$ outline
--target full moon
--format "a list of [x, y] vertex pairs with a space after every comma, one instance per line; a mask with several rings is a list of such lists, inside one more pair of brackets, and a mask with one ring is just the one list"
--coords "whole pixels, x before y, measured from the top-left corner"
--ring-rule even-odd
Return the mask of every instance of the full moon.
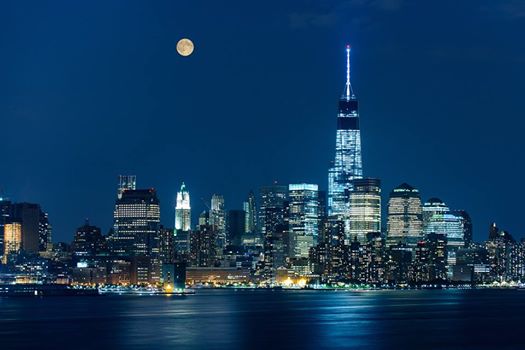
[[187, 56], [191, 55], [194, 50], [194, 46], [193, 42], [189, 39], [185, 38], [179, 40], [176, 46], [176, 49], [178, 53], [182, 56]]

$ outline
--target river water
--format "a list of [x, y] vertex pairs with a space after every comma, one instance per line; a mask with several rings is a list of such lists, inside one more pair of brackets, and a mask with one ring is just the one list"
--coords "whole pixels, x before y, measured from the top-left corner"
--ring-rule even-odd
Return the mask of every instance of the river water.
[[285, 291], [216, 289], [212, 290], [198, 290], [194, 296], [133, 296], [0, 298], [0, 349], [253, 349], [525, 349], [525, 291], [511, 290], [437, 290], [345, 292], [335, 291]]

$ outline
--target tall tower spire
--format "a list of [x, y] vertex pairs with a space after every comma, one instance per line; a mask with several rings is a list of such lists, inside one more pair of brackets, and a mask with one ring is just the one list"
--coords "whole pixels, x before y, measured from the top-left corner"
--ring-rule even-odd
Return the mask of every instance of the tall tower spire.
[[350, 53], [351, 47], [347, 43], [346, 48], [346, 52], [347, 58], [346, 56], [347, 61], [346, 80], [345, 96], [348, 101], [349, 99], [354, 97], [350, 81]]
[[361, 154], [361, 140], [359, 122], [358, 101], [352, 90], [350, 79], [350, 45], [346, 45], [346, 56], [347, 60], [346, 83], [344, 91], [339, 100], [339, 104], [337, 119], [337, 124], [335, 158], [329, 170], [328, 179], [328, 210], [331, 215], [340, 215], [344, 216], [348, 214], [349, 202], [348, 193], [353, 190], [353, 184], [352, 180], [362, 178], [363, 174]]

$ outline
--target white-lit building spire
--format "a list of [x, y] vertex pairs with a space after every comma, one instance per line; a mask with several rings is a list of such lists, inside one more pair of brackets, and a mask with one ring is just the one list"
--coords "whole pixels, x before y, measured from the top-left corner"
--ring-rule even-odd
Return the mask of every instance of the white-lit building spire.
[[175, 212], [175, 230], [189, 231], [191, 228], [191, 215], [190, 196], [188, 191], [183, 181], [179, 192], [177, 192]]
[[350, 45], [346, 45], [347, 64], [346, 75], [346, 79], [345, 96], [347, 100], [351, 100], [349, 99], [355, 97], [352, 90], [350, 79], [350, 52], [351, 48]]
[[339, 109], [337, 117], [336, 147], [334, 160], [329, 168], [328, 181], [328, 211], [330, 215], [339, 215], [344, 216], [348, 214], [349, 201], [348, 194], [353, 188], [352, 179], [359, 179], [363, 177], [363, 170], [361, 154], [361, 140], [359, 122], [358, 101], [353, 92], [350, 80], [350, 45], [346, 45], [346, 62], [347, 66], [346, 77], [346, 83], [344, 92], [339, 100]]

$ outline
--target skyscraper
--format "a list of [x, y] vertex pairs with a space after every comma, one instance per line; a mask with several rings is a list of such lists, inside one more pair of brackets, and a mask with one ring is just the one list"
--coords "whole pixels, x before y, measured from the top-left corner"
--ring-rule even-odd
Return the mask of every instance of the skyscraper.
[[52, 249], [52, 227], [49, 221], [48, 213], [41, 211], [39, 223], [39, 251], [42, 252], [47, 251]]
[[190, 196], [188, 191], [183, 181], [180, 190], [177, 194], [175, 212], [175, 230], [189, 231], [191, 228], [191, 215]]
[[447, 276], [446, 272], [447, 258], [447, 239], [445, 234], [430, 233], [422, 240], [418, 242], [415, 250], [414, 273], [414, 281], [417, 283], [440, 283], [446, 280]]
[[11, 216], [12, 207], [12, 203], [8, 199], [0, 197], [0, 256], [2, 256], [4, 252], [4, 225], [7, 223]]
[[349, 198], [348, 229], [347, 238], [351, 241], [356, 239], [363, 244], [367, 242], [367, 234], [374, 232], [381, 232], [381, 195], [380, 180], [372, 178], [365, 178], [363, 179], [356, 179], [352, 180], [352, 185], [353, 189], [350, 193]]
[[344, 93], [339, 102], [339, 110], [337, 118], [337, 124], [335, 156], [328, 173], [328, 211], [329, 215], [346, 215], [348, 208], [348, 201], [349, 193], [352, 189], [351, 180], [361, 178], [363, 174], [361, 152], [361, 141], [359, 123], [358, 101], [352, 89], [350, 81], [350, 46], [347, 44], [346, 51], [347, 64], [346, 77], [346, 83]]
[[206, 210], [200, 213], [198, 220], [198, 227], [205, 225], [209, 225], [209, 211], [206, 211]]
[[163, 264], [170, 264], [174, 262], [176, 258], [179, 258], [177, 251], [177, 247], [175, 239], [176, 237], [176, 232], [174, 229], [161, 226], [160, 230], [159, 251], [160, 259]]
[[18, 254], [22, 248], [22, 225], [20, 222], [12, 221], [4, 224], [4, 245], [3, 258], [2, 262], [5, 264], [10, 261], [10, 256]]
[[117, 199], [114, 212], [114, 232], [111, 238], [111, 249], [114, 254], [126, 256], [150, 256], [158, 252], [158, 242], [160, 230], [160, 203], [154, 189], [140, 189], [138, 190], [127, 190], [123, 192], [121, 198]]
[[244, 210], [229, 210], [227, 213], [226, 227], [227, 235], [227, 239], [230, 244], [236, 246], [241, 246], [242, 236], [245, 232], [245, 220], [246, 214]]
[[225, 222], [225, 204], [223, 195], [213, 194], [211, 199], [210, 214], [210, 224], [214, 225], [220, 229], [224, 228]]
[[323, 217], [320, 222], [320, 232], [317, 246], [310, 251], [310, 262], [312, 272], [319, 274], [324, 282], [335, 281], [345, 274], [345, 270], [347, 266], [346, 259], [347, 246], [345, 244], [345, 222], [338, 216]]
[[226, 217], [224, 197], [221, 195], [213, 194], [211, 200], [210, 212], [209, 219], [210, 225], [214, 226], [216, 230], [217, 234], [218, 244], [219, 248], [223, 248], [226, 243]]
[[420, 195], [418, 190], [408, 184], [404, 183], [391, 190], [388, 206], [387, 233], [387, 245], [391, 246], [401, 242], [415, 248], [418, 241], [423, 238], [422, 207]]
[[174, 253], [178, 257], [182, 257], [188, 254], [190, 250], [191, 220], [191, 214], [190, 195], [186, 187], [184, 182], [183, 182], [180, 189], [177, 193], [175, 211], [175, 228], [172, 233], [174, 236], [169, 238], [173, 241]]
[[191, 248], [190, 259], [193, 266], [206, 267], [214, 266], [217, 259], [217, 248], [216, 243], [217, 239], [215, 226], [206, 224], [202, 225], [199, 225], [198, 229], [191, 235]]
[[42, 211], [40, 205], [31, 203], [15, 203], [12, 207], [12, 217], [22, 223], [22, 249], [27, 253], [36, 253], [40, 251], [45, 251], [51, 242], [51, 226], [48, 219], [48, 214]]
[[312, 184], [290, 184], [288, 196], [289, 198], [289, 223], [290, 255], [295, 258], [308, 258], [310, 248], [317, 245], [319, 233], [319, 204], [318, 185]]
[[134, 175], [119, 175], [119, 183], [118, 187], [117, 196], [120, 200], [122, 193], [126, 190], [135, 190], [136, 188], [136, 176]]
[[265, 186], [260, 189], [260, 221], [259, 219], [261, 233], [264, 241], [264, 268], [269, 275], [273, 275], [276, 269], [284, 265], [285, 255], [285, 250], [287, 250], [287, 244], [285, 234], [288, 230], [288, 222], [287, 218], [288, 214], [288, 204], [287, 200], [289, 187], [275, 183], [273, 185]]
[[85, 224], [77, 229], [72, 245], [73, 257], [74, 261], [78, 262], [82, 261], [86, 262], [93, 259], [105, 250], [105, 238], [102, 234], [100, 228], [95, 226], [90, 225], [88, 220], [86, 220]]
[[455, 249], [464, 246], [464, 236], [463, 217], [452, 213], [447, 205], [441, 200], [437, 198], [431, 198], [422, 206], [423, 224], [423, 231], [425, 235], [432, 233], [446, 234], [447, 240], [448, 249]]
[[250, 191], [247, 200], [243, 203], [243, 207], [245, 214], [244, 233], [255, 233], [257, 229], [257, 211], [255, 195], [253, 191]]
[[456, 216], [461, 217], [463, 221], [463, 238], [465, 242], [465, 247], [469, 247], [471, 245], [473, 238], [473, 226], [471, 218], [467, 211], [463, 210], [455, 210], [451, 212]]
[[143, 283], [154, 283], [160, 281], [160, 261], [159, 257], [160, 225], [160, 204], [155, 189], [145, 189], [133, 190], [129, 189], [122, 192], [121, 197], [116, 200], [114, 212], [114, 219], [113, 234], [108, 239], [108, 243], [111, 253], [115, 255], [131, 259], [131, 282], [140, 284]]

